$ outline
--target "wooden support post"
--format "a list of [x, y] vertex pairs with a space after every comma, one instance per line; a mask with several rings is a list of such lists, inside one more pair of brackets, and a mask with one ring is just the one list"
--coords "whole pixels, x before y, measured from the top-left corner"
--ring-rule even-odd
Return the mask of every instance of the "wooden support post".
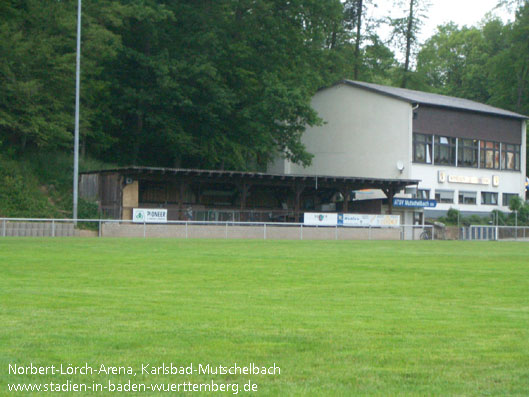
[[297, 184], [294, 189], [295, 197], [295, 218], [297, 222], [301, 222], [301, 215], [300, 211], [301, 207], [301, 196], [306, 186]]
[[183, 181], [180, 181], [179, 184], [179, 188], [178, 207], [178, 215], [177, 219], [179, 220], [183, 220], [184, 219], [183, 208], [184, 185]]
[[392, 203], [394, 195], [395, 195], [395, 191], [393, 187], [389, 187], [391, 188], [383, 189], [383, 190], [388, 199], [388, 214], [390, 214], [391, 216], [393, 209], [393, 203]]
[[350, 200], [351, 187], [347, 185], [345, 188], [346, 189], [341, 191], [341, 192], [344, 198], [343, 209], [341, 210], [345, 213], [349, 212], [348, 211], [348, 204]]
[[242, 221], [246, 221], [247, 217], [244, 211], [246, 208], [247, 200], [249, 191], [251, 187], [251, 185], [246, 182], [241, 183], [243, 184], [238, 184], [237, 186], [240, 192], [240, 211], [241, 209], [240, 220]]

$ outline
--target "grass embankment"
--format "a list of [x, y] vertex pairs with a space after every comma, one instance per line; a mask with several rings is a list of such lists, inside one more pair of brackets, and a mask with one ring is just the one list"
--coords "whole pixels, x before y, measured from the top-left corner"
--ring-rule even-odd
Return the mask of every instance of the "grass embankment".
[[[3, 395], [8, 383], [31, 382], [113, 382], [132, 383], [231, 382], [245, 383], [250, 379], [259, 386], [257, 395], [525, 395], [529, 389], [529, 247], [524, 243], [450, 242], [328, 242], [204, 241], [116, 239], [5, 239], [0, 239], [0, 385]], [[141, 363], [157, 365], [170, 362], [180, 365], [254, 363], [270, 366], [276, 363], [281, 369], [281, 375], [141, 375]], [[8, 363], [30, 364], [116, 365], [131, 366], [138, 375], [8, 376]]]
[[[57, 152], [34, 152], [23, 155], [5, 154], [0, 153], [0, 217], [51, 218], [71, 218], [72, 212], [73, 161], [71, 155]], [[96, 205], [79, 198], [79, 218], [99, 217]], [[106, 164], [90, 159], [80, 159], [80, 171], [87, 171], [93, 169], [104, 168]]]

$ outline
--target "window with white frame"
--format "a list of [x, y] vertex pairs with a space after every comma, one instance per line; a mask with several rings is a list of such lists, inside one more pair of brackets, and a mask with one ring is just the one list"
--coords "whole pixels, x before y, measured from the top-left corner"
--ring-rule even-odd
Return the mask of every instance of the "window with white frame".
[[498, 205], [498, 193], [492, 192], [481, 192], [481, 204], [490, 205]]
[[480, 168], [496, 169], [500, 169], [500, 145], [498, 142], [486, 141], [480, 141]]
[[477, 192], [465, 191], [459, 191], [458, 201], [460, 205], [461, 204], [475, 205], [477, 202]]
[[415, 133], [413, 135], [413, 161], [417, 163], [421, 163], [432, 164], [432, 135], [428, 135]]
[[416, 198], [422, 199], [425, 200], [429, 200], [430, 198], [430, 190], [428, 189], [418, 189], [417, 191]]
[[435, 136], [434, 141], [434, 149], [435, 153], [434, 160], [434, 164], [439, 165], [456, 165], [455, 161], [456, 157], [456, 138], [447, 137], [439, 136]]
[[435, 193], [435, 200], [439, 203], [454, 203], [454, 191], [450, 190], [436, 190]]
[[505, 170], [513, 170], [520, 171], [520, 145], [502, 143], [501, 154], [501, 168]]
[[471, 167], [478, 168], [478, 156], [479, 140], [475, 139], [458, 139], [458, 156], [457, 165], [461, 167]]
[[409, 188], [405, 188], [405, 192], [406, 194], [410, 194], [412, 198], [416, 198], [420, 199], [427, 200], [430, 198], [430, 190], [428, 189], [417, 189], [416, 187], [413, 187]]
[[503, 193], [502, 196], [502, 205], [505, 206], [509, 206], [510, 204], [510, 200], [514, 198], [515, 197], [519, 197], [519, 195], [517, 194], [507, 193]]

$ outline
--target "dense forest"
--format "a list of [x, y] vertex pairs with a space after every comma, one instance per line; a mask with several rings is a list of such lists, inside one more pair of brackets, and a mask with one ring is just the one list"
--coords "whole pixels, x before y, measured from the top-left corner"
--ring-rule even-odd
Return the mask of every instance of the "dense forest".
[[[229, 169], [262, 169], [278, 150], [297, 163], [309, 164], [312, 156], [305, 151], [300, 139], [306, 125], [316, 125], [323, 122], [310, 106], [310, 99], [316, 90], [344, 78], [392, 85], [468, 98], [529, 115], [529, 1], [499, 1], [499, 5], [516, 9], [515, 19], [507, 23], [491, 17], [474, 27], [461, 27], [454, 24], [439, 26], [436, 33], [421, 45], [417, 38], [422, 24], [428, 16], [427, 0], [395, 0], [395, 8], [400, 10], [402, 17], [377, 20], [368, 17], [376, 2], [371, 0], [93, 0], [83, 2], [81, 81], [81, 155], [121, 164]], [[35, 151], [69, 151], [73, 148], [77, 0], [1, 0], [0, 8], [0, 153], [20, 153]], [[383, 40], [377, 33], [383, 25], [392, 31], [390, 42]]]

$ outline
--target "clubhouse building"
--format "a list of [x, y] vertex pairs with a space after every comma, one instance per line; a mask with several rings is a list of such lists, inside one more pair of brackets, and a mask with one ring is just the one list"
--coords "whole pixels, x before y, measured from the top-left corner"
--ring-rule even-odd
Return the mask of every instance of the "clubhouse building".
[[[355, 81], [344, 80], [330, 87], [319, 90], [313, 98], [312, 105], [325, 122], [322, 126], [307, 129], [302, 138], [309, 152], [314, 154], [312, 166], [303, 168], [279, 157], [269, 168], [270, 172], [293, 174], [361, 175], [367, 177], [419, 180], [419, 185], [405, 189], [399, 196], [437, 201], [435, 206], [424, 210], [427, 217], [438, 217], [452, 207], [466, 213], [484, 214], [496, 209], [507, 212], [510, 199], [514, 196], [525, 197], [526, 133], [527, 116], [464, 99]], [[384, 197], [375, 191], [356, 192], [355, 199], [375, 199]], [[416, 223], [421, 209], [414, 217]]]

